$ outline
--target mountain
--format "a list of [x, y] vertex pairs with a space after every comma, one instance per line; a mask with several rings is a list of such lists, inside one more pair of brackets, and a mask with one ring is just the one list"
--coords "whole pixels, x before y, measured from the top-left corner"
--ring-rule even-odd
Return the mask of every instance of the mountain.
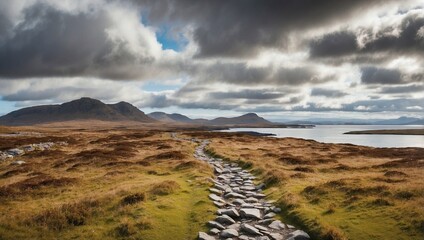
[[60, 105], [47, 105], [24, 108], [10, 113], [0, 117], [0, 125], [29, 125], [54, 122], [58, 122], [76, 120], [88, 120], [115, 121], [134, 121], [146, 123], [155, 122], [157, 121], [149, 117], [137, 108], [134, 106], [126, 102], [121, 102], [114, 104], [107, 104], [95, 99], [85, 97], [80, 99], [64, 103]]
[[192, 119], [184, 115], [180, 114], [169, 114], [162, 112], [151, 112], [148, 116], [159, 121], [171, 123], [187, 123], [200, 125], [211, 126], [217, 126], [240, 125], [253, 125], [251, 126], [258, 125], [273, 125], [275, 124], [261, 117], [254, 113], [249, 113], [241, 116], [229, 118], [223, 117], [216, 118], [212, 120], [202, 119]]
[[254, 113], [247, 113], [249, 114], [242, 115], [242, 116], [229, 118], [223, 117], [216, 118], [212, 120], [208, 121], [208, 124], [213, 125], [272, 125], [273, 123], [261, 117]]
[[175, 113], [171, 114], [169, 114], [162, 112], [153, 112], [148, 114], [149, 117], [155, 119], [159, 121], [167, 122], [171, 122], [190, 123], [194, 123], [194, 120], [184, 115]]
[[407, 117], [401, 117], [397, 119], [393, 119], [378, 121], [373, 124], [380, 125], [410, 125], [415, 123], [413, 122], [423, 121], [423, 119]]

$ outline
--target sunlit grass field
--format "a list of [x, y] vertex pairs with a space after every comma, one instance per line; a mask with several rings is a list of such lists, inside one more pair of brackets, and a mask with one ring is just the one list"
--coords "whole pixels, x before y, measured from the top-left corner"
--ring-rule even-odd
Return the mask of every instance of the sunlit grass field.
[[[61, 146], [41, 152], [34, 151], [15, 159], [0, 163], [0, 239], [168, 239], [171, 235], [175, 239], [195, 239], [199, 230], [206, 230], [205, 223], [214, 217], [215, 208], [207, 198], [208, 178], [213, 174], [210, 168], [192, 157], [195, 144], [188, 141], [172, 140], [168, 132], [128, 131], [124, 130], [108, 131], [49, 131], [38, 137], [30, 136], [16, 137], [3, 144], [8, 146], [22, 142], [28, 142], [24, 138], [33, 142], [62, 139], [68, 142], [68, 146]], [[11, 165], [10, 162], [17, 159], [25, 161], [24, 165]]]
[[230, 161], [236, 161], [250, 169], [266, 182], [268, 187], [266, 191], [270, 199], [278, 200], [278, 205], [284, 209], [282, 216], [283, 221], [295, 224], [307, 230], [317, 239], [424, 239], [424, 149], [420, 148], [388, 149], [378, 149], [351, 145], [335, 144], [325, 144], [312, 141], [288, 138], [282, 139], [264, 137], [260, 138], [241, 135], [219, 133], [207, 134], [192, 133], [191, 136], [204, 137], [212, 139], [209, 149], [211, 153]]

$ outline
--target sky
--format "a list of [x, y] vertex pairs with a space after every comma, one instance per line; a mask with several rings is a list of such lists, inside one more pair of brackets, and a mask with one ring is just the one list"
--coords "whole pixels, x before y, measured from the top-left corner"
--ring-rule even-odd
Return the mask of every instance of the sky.
[[380, 119], [407, 116], [424, 118], [424, 0], [393, 1], [389, 0], [267, 0], [233, 0], [229, 1], [209, 0], [22, 0], [8, 1], [0, 1], [0, 115], [24, 107], [45, 104], [56, 104], [84, 97], [92, 97], [108, 103], [127, 101], [148, 113], [153, 111], [176, 112], [197, 118], [211, 118], [219, 116], [234, 116], [253, 111], [269, 119], [341, 118]]

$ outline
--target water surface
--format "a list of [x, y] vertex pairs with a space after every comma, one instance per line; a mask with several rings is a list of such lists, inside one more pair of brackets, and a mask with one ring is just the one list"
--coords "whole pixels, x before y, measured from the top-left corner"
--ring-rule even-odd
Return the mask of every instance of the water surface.
[[352, 143], [350, 144], [378, 147], [424, 147], [424, 135], [364, 135], [342, 134], [351, 131], [371, 130], [390, 129], [422, 129], [424, 126], [420, 125], [342, 125], [318, 125], [314, 128], [307, 129], [299, 128], [235, 128], [223, 131], [227, 132], [248, 131], [254, 131], [262, 133], [272, 133], [277, 135], [275, 136], [280, 138], [287, 137], [291, 137], [316, 140], [316, 141], [328, 143]]

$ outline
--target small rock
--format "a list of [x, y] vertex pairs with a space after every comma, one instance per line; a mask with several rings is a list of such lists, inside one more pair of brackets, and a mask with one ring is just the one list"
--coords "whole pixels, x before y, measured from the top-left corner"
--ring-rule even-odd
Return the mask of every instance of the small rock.
[[211, 228], [213, 229], [209, 229], [211, 230], [209, 231], [212, 235], [216, 235], [220, 233], [220, 230], [216, 228]]
[[238, 237], [239, 235], [238, 231], [234, 229], [226, 229], [222, 231], [220, 235], [221, 237], [226, 238]]
[[285, 229], [285, 225], [280, 221], [278, 220], [273, 221], [270, 225], [269, 223], [268, 227], [276, 230], [280, 230]]
[[261, 219], [261, 214], [259, 210], [254, 208], [241, 208], [240, 211], [240, 215], [244, 217], [251, 218]]
[[257, 235], [262, 236], [263, 234], [259, 232], [260, 231], [256, 228], [248, 224], [242, 224], [241, 226], [241, 230], [249, 234], [253, 235]]
[[280, 213], [281, 212], [281, 208], [275, 208], [272, 210], [276, 213]]
[[198, 235], [198, 240], [215, 240], [215, 238], [211, 236], [206, 233], [202, 232], [199, 232]]
[[224, 226], [219, 223], [215, 221], [209, 221], [208, 224], [210, 227], [219, 229], [220, 230], [224, 230], [225, 228]]
[[248, 197], [250, 198], [245, 199], [245, 202], [250, 203], [254, 203], [258, 202], [258, 199], [257, 199], [253, 197]]
[[260, 225], [255, 225], [253, 226], [261, 231], [268, 231], [268, 228], [265, 227]]
[[269, 233], [268, 236], [273, 240], [282, 240], [284, 239], [283, 235], [282, 235], [279, 233]]
[[224, 195], [225, 198], [238, 198], [245, 199], [246, 197], [244, 195], [233, 192], [231, 192]]
[[263, 217], [266, 218], [272, 218], [276, 216], [276, 214], [272, 212], [271, 212], [267, 214]]
[[222, 191], [215, 188], [210, 188], [209, 191], [215, 194], [222, 194]]
[[225, 202], [223, 199], [215, 194], [211, 194], [210, 193], [209, 198], [214, 201]]
[[240, 215], [236, 209], [234, 208], [230, 208], [232, 209], [225, 209], [221, 211], [220, 210], [221, 214], [225, 214], [231, 217], [235, 217], [236, 218], [240, 216]]
[[240, 228], [240, 224], [238, 223], [237, 223], [227, 226], [227, 229], [232, 229], [239, 230]]
[[288, 235], [288, 239], [286, 240], [309, 240], [310, 238], [310, 236], [305, 232], [301, 230], [297, 230], [293, 232]]
[[216, 218], [216, 221], [222, 224], [228, 224], [226, 225], [234, 224], [235, 222], [232, 218], [227, 215], [223, 214], [225, 215], [219, 216]]

